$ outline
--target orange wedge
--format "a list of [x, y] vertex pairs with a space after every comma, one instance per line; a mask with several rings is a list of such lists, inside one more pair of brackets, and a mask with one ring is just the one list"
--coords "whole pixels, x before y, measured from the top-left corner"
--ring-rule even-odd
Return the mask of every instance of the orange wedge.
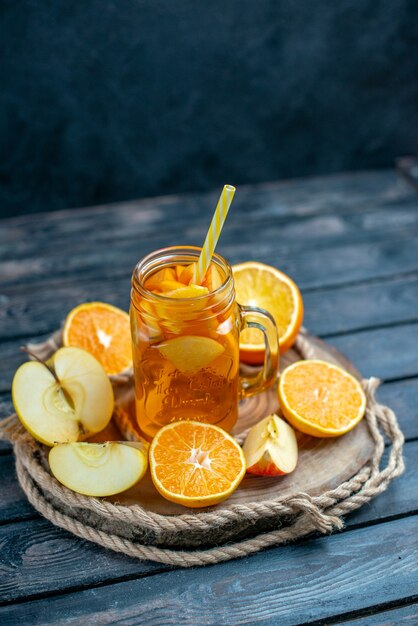
[[176, 278], [176, 274], [174, 268], [168, 267], [169, 268], [164, 268], [156, 272], [150, 276], [147, 280], [145, 285], [148, 290], [154, 291], [154, 290], [158, 291], [162, 291], [161, 286], [161, 282], [170, 280], [175, 282]]
[[202, 282], [202, 285], [208, 288], [211, 293], [222, 286], [223, 280], [221, 274], [215, 264], [211, 262]]
[[207, 288], [203, 286], [197, 285], [189, 285], [187, 286], [180, 284], [181, 286], [165, 292], [164, 293], [165, 296], [178, 299], [189, 298], [194, 298], [199, 297], [203, 295], [207, 295], [209, 292]]
[[[240, 304], [256, 306], [265, 309], [271, 313], [275, 320], [278, 329], [280, 349], [282, 354], [292, 346], [296, 338], [303, 320], [303, 301], [298, 287], [287, 275], [273, 267], [257, 262], [248, 262], [232, 266], [237, 300]], [[242, 361], [252, 364], [262, 364], [264, 359], [264, 343], [260, 330], [250, 328], [243, 331], [240, 338], [240, 357]]]
[[208, 337], [200, 336], [180, 336], [161, 343], [156, 346], [159, 352], [167, 359], [182, 373], [191, 376], [207, 366], [224, 352], [225, 348], [218, 342]]
[[132, 351], [129, 315], [120, 309], [109, 304], [100, 302], [88, 302], [75, 307], [67, 316], [63, 331], [63, 345], [81, 348], [91, 353], [102, 365], [108, 375], [119, 374], [132, 365]]
[[282, 412], [291, 425], [302, 432], [317, 437], [334, 437], [342, 435], [351, 430], [363, 418], [366, 407], [366, 397], [359, 381], [342, 369], [329, 363], [318, 360], [303, 360], [295, 363], [285, 369], [280, 378], [279, 385], [279, 399]]
[[[180, 288], [186, 286], [200, 287], [200, 285], [194, 285], [192, 281], [194, 274], [196, 263], [192, 263], [186, 266], [182, 265], [178, 265], [171, 267], [161, 269], [150, 276], [146, 281], [145, 288], [158, 293], [172, 291]], [[211, 292], [219, 288], [223, 284], [223, 279], [221, 274], [215, 263], [211, 263], [202, 281], [202, 286], [206, 288]], [[200, 294], [192, 294], [180, 297], [193, 297]]]
[[196, 263], [192, 263], [187, 266], [180, 266], [181, 268], [180, 270], [176, 270], [179, 276], [178, 280], [183, 283], [187, 285], [189, 285], [193, 279]]
[[205, 507], [219, 503], [229, 497], [236, 489], [245, 475], [245, 459], [242, 449], [230, 435], [220, 428], [209, 424], [192, 421], [178, 421], [164, 427], [155, 435], [150, 448], [150, 466], [153, 483], [161, 495], [168, 500], [193, 508]]
[[167, 295], [167, 291], [168, 292], [174, 291], [180, 289], [184, 289], [186, 288], [184, 284], [178, 281], [174, 280], [162, 280], [159, 285], [159, 291], [163, 292], [164, 295]]

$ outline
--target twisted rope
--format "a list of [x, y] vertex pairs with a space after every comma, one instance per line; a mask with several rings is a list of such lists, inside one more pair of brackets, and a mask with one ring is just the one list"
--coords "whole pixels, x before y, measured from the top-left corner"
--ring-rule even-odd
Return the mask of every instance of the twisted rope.
[[[273, 545], [279, 545], [314, 532], [328, 533], [343, 526], [342, 516], [353, 511], [384, 491], [392, 480], [404, 471], [402, 452], [404, 440], [393, 411], [377, 402], [374, 396], [380, 380], [373, 378], [361, 381], [367, 397], [366, 420], [375, 445], [372, 459], [351, 478], [334, 489], [314, 497], [304, 493], [267, 501], [232, 505], [227, 508], [195, 514], [188, 513], [176, 516], [168, 516], [148, 511], [139, 505], [125, 506], [75, 493], [58, 483], [49, 472], [45, 448], [34, 440], [23, 428], [14, 414], [0, 424], [0, 435], [13, 443], [16, 459], [16, 467], [19, 483], [33, 506], [54, 524], [84, 539], [97, 543], [103, 547], [141, 559], [151, 560], [170, 565], [185, 567], [205, 565], [241, 557]], [[274, 517], [278, 528], [249, 539], [208, 549], [178, 550], [140, 543], [99, 529], [82, 520], [84, 511], [93, 511], [102, 518], [119, 522], [152, 532], [157, 544], [168, 533], [175, 537], [191, 531], [201, 533], [202, 543], [214, 525], [219, 529], [244, 520], [251, 524], [269, 517]], [[316, 347], [302, 334], [298, 337], [296, 348], [304, 358], [317, 358]], [[382, 431], [391, 443], [388, 460], [384, 468], [380, 467], [385, 444]], [[51, 501], [57, 501], [75, 516], [59, 511]], [[245, 439], [246, 431], [237, 436], [238, 441]], [[290, 520], [291, 524], [283, 527], [283, 523]]]

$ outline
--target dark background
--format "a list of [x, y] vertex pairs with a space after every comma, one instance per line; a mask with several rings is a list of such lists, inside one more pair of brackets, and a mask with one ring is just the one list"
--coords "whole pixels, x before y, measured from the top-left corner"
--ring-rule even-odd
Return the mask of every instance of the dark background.
[[139, 197], [220, 187], [225, 182], [236, 184], [339, 171], [392, 166], [396, 156], [416, 152], [418, 132], [417, 0], [126, 0], [2, 0], [1, 6], [1, 144], [0, 215], [9, 215], [102, 203]]

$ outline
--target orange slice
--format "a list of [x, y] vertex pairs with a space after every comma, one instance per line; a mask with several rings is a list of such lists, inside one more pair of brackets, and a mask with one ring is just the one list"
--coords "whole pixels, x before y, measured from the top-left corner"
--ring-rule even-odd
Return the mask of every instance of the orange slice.
[[[194, 262], [186, 266], [181, 265], [165, 268], [156, 272], [147, 279], [145, 287], [151, 291], [164, 292], [178, 288], [181, 286], [196, 286], [192, 282], [196, 265]], [[210, 291], [214, 291], [222, 285], [223, 281], [221, 274], [215, 263], [211, 263], [202, 281], [202, 286], [207, 288]], [[177, 284], [170, 286], [170, 282]]]
[[162, 280], [159, 285], [159, 291], [163, 292], [164, 295], [167, 295], [167, 292], [169, 292], [180, 289], [184, 289], [185, 287], [186, 286], [182, 283], [178, 281], [174, 280]]
[[208, 288], [210, 292], [212, 292], [219, 288], [223, 284], [223, 280], [220, 272], [214, 263], [211, 263], [206, 273], [202, 282], [202, 285]]
[[193, 279], [196, 263], [193, 262], [187, 266], [180, 266], [182, 270], [177, 270], [179, 276], [178, 280], [183, 283], [187, 285], [189, 285]]
[[[273, 267], [257, 262], [246, 262], [232, 267], [237, 300], [240, 304], [256, 306], [265, 309], [271, 313], [275, 320], [278, 329], [280, 349], [282, 354], [292, 346], [296, 338], [303, 320], [303, 301], [298, 287], [287, 275]], [[242, 331], [240, 341], [240, 357], [242, 361], [252, 364], [262, 364], [264, 359], [264, 343], [260, 330], [250, 328]]]
[[295, 363], [285, 369], [280, 378], [279, 385], [279, 398], [282, 412], [291, 425], [303, 433], [318, 437], [333, 437], [343, 435], [352, 429], [363, 418], [366, 407], [366, 397], [359, 381], [342, 369], [329, 363], [318, 360], [303, 360]]
[[162, 290], [160, 286], [161, 282], [169, 280], [176, 281], [176, 273], [174, 268], [168, 267], [169, 268], [164, 268], [156, 272], [149, 277], [146, 282], [145, 285], [146, 288], [152, 291], [157, 290]]
[[63, 345], [78, 347], [90, 352], [102, 365], [108, 375], [119, 374], [132, 365], [132, 352], [129, 315], [120, 309], [109, 304], [100, 302], [88, 302], [75, 307], [67, 316], [63, 331]]
[[179, 284], [182, 286], [175, 288], [164, 293], [164, 295], [168, 297], [180, 299], [185, 298], [194, 298], [206, 295], [210, 292], [206, 287], [198, 285], [189, 285], [187, 286]]
[[159, 344], [156, 347], [163, 356], [167, 359], [182, 373], [191, 376], [207, 366], [224, 352], [225, 348], [218, 342], [208, 337], [200, 336], [180, 336]]
[[178, 421], [163, 427], [153, 439], [150, 449], [150, 466], [152, 479], [156, 488], [163, 497], [169, 500], [189, 507], [196, 508], [214, 505], [224, 500], [234, 492], [245, 475], [245, 459], [242, 449], [230, 435], [220, 428], [209, 424], [192, 421]]

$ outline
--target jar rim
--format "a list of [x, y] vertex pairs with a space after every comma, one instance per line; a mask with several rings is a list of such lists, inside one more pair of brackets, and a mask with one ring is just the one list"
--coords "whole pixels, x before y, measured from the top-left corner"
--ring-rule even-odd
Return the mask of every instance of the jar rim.
[[[151, 264], [153, 260], [157, 261], [160, 257], [167, 256], [167, 266], [169, 256], [184, 255], [190, 257], [189, 264], [200, 257], [201, 248], [197, 246], [185, 245], [171, 246], [155, 250], [142, 258], [135, 266], [133, 271], [131, 284], [133, 289], [142, 296], [153, 299], [158, 302], [164, 302], [176, 306], [176, 304], [183, 305], [188, 302], [198, 302], [208, 298], [208, 296], [219, 295], [224, 290], [233, 282], [232, 268], [226, 259], [217, 253], [213, 253], [212, 259], [217, 265], [221, 267], [225, 275], [225, 279], [218, 288], [206, 294], [189, 298], [173, 298], [161, 294], [157, 294], [146, 288], [139, 276], [140, 270]], [[175, 262], [171, 260], [171, 265]], [[147, 277], [146, 273], [143, 278]]]

